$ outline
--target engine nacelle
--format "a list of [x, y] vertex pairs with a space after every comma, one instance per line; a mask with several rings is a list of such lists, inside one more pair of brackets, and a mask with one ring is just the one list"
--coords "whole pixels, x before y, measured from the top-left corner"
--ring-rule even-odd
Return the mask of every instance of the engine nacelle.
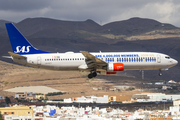
[[107, 67], [107, 72], [120, 72], [124, 71], [124, 67], [123, 63], [109, 63]]

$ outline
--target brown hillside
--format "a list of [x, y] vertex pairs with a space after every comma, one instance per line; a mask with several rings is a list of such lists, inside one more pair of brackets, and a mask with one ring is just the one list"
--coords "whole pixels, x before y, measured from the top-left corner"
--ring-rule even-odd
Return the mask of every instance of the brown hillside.
[[101, 26], [91, 20], [81, 21], [65, 21], [52, 19], [46, 18], [28, 18], [22, 21], [17, 24], [16, 24], [20, 31], [22, 31], [23, 34], [27, 36], [40, 37], [47, 37], [60, 38], [70, 36], [72, 31], [81, 30], [92, 32], [100, 27]]
[[[132, 36], [135, 41], [136, 40], [141, 39], [140, 37], [136, 37], [134, 38], [133, 36], [142, 36], [146, 35], [146, 39], [150, 38], [151, 39], [163, 38], [168, 37], [179, 37], [176, 32], [172, 32], [170, 36], [163, 36], [165, 37], [159, 36], [162, 35], [168, 35], [167, 30], [180, 30], [176, 27], [170, 24], [161, 23], [157, 21], [152, 19], [140, 18], [133, 18], [126, 20], [114, 22], [109, 23], [102, 26], [98, 24], [92, 20], [80, 21], [68, 21], [58, 20], [47, 18], [28, 18], [24, 20], [16, 24], [16, 25], [21, 32], [26, 36], [28, 36], [34, 38], [57, 38], [61, 39], [78, 40], [76, 41], [83, 40], [94, 41], [104, 43], [109, 43], [110, 40], [115, 40], [112, 42], [116, 42], [122, 40], [126, 40], [133, 39], [131, 38], [127, 38]], [[159, 32], [155, 32], [155, 34], [148, 34], [149, 32], [151, 33], [154, 31], [163, 31], [159, 34]]]
[[172, 25], [168, 24], [161, 23], [157, 21], [152, 19], [138, 18], [131, 18], [131, 19], [109, 23], [103, 26], [100, 32], [108, 34], [121, 35], [128, 35], [126, 36], [138, 35], [155, 30], [163, 30], [161, 29], [165, 30], [176, 29], [176, 27]]
[[[87, 73], [81, 72], [72, 72], [54, 71], [38, 69], [16, 65], [0, 61], [0, 82], [1, 90], [4, 90], [15, 87], [32, 86], [46, 86], [51, 87], [55, 89], [63, 91], [68, 93], [69, 94], [59, 95], [61, 96], [49, 97], [52, 99], [58, 99], [63, 98], [83, 96], [94, 95], [100, 96], [107, 95], [118, 95], [122, 94], [131, 96], [131, 95], [135, 93], [140, 93], [137, 91], [125, 91], [119, 92], [107, 91], [103, 90], [97, 91], [93, 90], [93, 88], [104, 87], [111, 87], [119, 85], [132, 85], [138, 82], [139, 81], [133, 81], [133, 79], [131, 78], [127, 78], [123, 80], [123, 76], [118, 78], [122, 80], [113, 80], [113, 82], [110, 80], [98, 79], [90, 79], [92, 80], [87, 79]], [[0, 95], [6, 96], [6, 94], [13, 95], [12, 93], [3, 92], [2, 91]]]

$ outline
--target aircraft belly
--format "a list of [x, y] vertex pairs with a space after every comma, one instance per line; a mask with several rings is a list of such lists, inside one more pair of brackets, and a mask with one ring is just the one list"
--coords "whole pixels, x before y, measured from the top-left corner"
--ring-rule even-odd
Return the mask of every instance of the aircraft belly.
[[146, 64], [148, 63], [137, 63], [135, 64], [124, 64], [124, 70], [156, 70], [161, 68], [162, 66], [155, 63], [151, 64], [153, 63]]
[[70, 63], [66, 62], [56, 62], [52, 63], [54, 62], [51, 62], [43, 64], [39, 67], [47, 69], [60, 70], [78, 70], [78, 66], [83, 63], [74, 63], [68, 62]]
[[164, 68], [169, 68], [172, 66], [162, 63], [143, 63], [129, 64], [125, 63], [124, 66], [124, 70], [158, 70]]

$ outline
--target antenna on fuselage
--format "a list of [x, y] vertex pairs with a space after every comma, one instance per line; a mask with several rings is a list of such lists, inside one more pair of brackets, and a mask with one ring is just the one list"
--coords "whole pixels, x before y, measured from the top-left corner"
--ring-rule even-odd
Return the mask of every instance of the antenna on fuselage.
[[142, 80], [144, 80], [144, 70], [142, 70]]

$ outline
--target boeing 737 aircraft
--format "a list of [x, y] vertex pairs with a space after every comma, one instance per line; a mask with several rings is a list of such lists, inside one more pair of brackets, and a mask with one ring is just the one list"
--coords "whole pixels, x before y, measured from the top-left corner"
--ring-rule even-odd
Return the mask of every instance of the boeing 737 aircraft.
[[13, 52], [8, 52], [14, 62], [25, 65], [34, 67], [39, 68], [54, 70], [63, 70], [70, 71], [74, 70], [83, 71], [89, 71], [90, 73], [87, 78], [92, 78], [97, 76], [97, 73], [104, 74], [116, 74], [117, 72], [121, 72], [125, 70], [159, 70], [159, 75], [163, 75], [162, 74], [161, 70], [170, 68], [174, 66], [179, 62], [174, 59], [171, 58], [167, 55], [159, 53], [151, 52], [106, 52], [90, 53], [85, 51], [81, 51], [80, 53], [69, 52], [63, 53], [51, 53], [40, 50], [37, 49], [32, 46], [28, 41], [17, 29], [12, 23], [6, 23], [6, 26]]

